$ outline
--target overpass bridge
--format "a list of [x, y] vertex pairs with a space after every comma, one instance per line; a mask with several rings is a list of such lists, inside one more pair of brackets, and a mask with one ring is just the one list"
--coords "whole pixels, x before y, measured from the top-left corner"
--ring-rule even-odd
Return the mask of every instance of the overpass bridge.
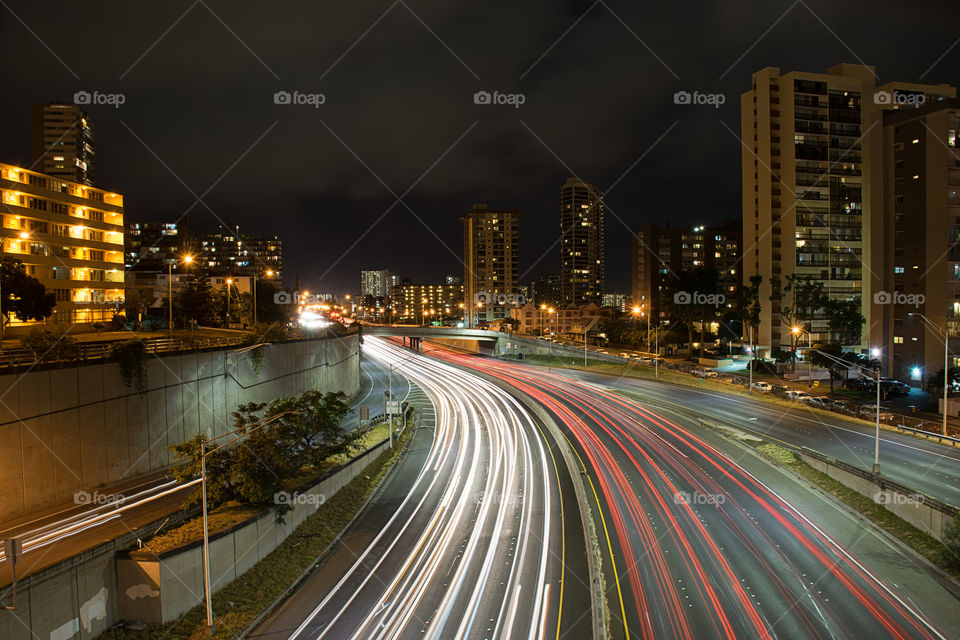
[[507, 343], [511, 338], [510, 334], [482, 329], [430, 326], [373, 324], [360, 322], [361, 336], [401, 337], [405, 345], [415, 349], [420, 349], [424, 340], [437, 340], [456, 346], [481, 353], [497, 355], [507, 350]]

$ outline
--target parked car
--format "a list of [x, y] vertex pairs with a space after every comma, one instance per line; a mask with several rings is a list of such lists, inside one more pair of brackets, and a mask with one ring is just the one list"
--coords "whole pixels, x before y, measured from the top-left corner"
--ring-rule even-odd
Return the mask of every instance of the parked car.
[[787, 392], [790, 390], [787, 386], [779, 384], [772, 384], [771, 387], [771, 392], [775, 395], [782, 396], [786, 396]]
[[881, 392], [889, 395], [902, 396], [909, 394], [910, 390], [910, 386], [897, 379], [881, 378]]
[[807, 396], [800, 400], [811, 406], [823, 409], [831, 409], [834, 403], [832, 399], [826, 396]]
[[753, 388], [765, 393], [768, 393], [772, 391], [772, 387], [768, 382], [758, 381], [753, 383]]
[[793, 389], [789, 389], [786, 393], [787, 397], [793, 400], [800, 400], [802, 401], [807, 398], [811, 397], [807, 392], [800, 390]]
[[843, 388], [845, 389], [857, 391], [864, 391], [864, 379], [858, 378], [848, 378], [844, 380], [843, 384]]
[[714, 378], [718, 376], [717, 372], [711, 369], [701, 368], [694, 368], [690, 373], [695, 376], [702, 378]]

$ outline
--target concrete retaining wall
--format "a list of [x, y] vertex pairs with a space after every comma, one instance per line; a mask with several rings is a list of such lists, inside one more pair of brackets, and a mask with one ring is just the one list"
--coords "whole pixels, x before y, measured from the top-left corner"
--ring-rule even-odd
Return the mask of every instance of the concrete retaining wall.
[[875, 476], [865, 471], [805, 448], [801, 452], [801, 458], [811, 466], [857, 492], [874, 500], [899, 517], [938, 540], [942, 541], [945, 533], [957, 516], [957, 508], [927, 495]]
[[174, 462], [169, 446], [186, 440], [201, 432], [216, 436], [232, 426], [232, 412], [243, 402], [267, 402], [277, 397], [296, 395], [309, 389], [355, 393], [359, 387], [358, 337], [354, 336], [304, 341], [265, 346], [240, 355], [229, 349], [147, 357], [147, 390], [142, 393], [126, 388], [118, 363], [113, 362], [0, 376], [0, 508], [0, 520], [71, 499], [74, 493], [167, 467]]
[[[198, 541], [188, 546], [158, 555], [145, 551], [135, 551], [117, 557], [119, 613], [121, 620], [166, 624], [203, 601], [203, 579], [202, 544]], [[212, 591], [216, 592], [246, 571], [277, 548], [295, 528], [316, 511], [323, 502], [356, 477], [388, 446], [387, 440], [330, 473], [318, 483], [300, 493], [291, 511], [284, 516], [285, 524], [277, 524], [272, 509], [253, 519], [210, 537], [210, 570]]]
[[[17, 609], [13, 611], [0, 610], [0, 637], [4, 640], [87, 640], [100, 634], [118, 621], [117, 576], [115, 560], [118, 552], [135, 545], [138, 536], [151, 534], [162, 523], [157, 521], [18, 581], [17, 598]], [[3, 604], [10, 605], [12, 598], [8, 587], [3, 590]], [[168, 525], [176, 524], [175, 518]]]

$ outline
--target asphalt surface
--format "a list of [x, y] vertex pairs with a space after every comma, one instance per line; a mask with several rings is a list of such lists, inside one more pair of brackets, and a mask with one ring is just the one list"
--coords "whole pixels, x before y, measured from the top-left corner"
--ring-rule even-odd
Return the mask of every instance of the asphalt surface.
[[[565, 370], [564, 375], [577, 380], [630, 392], [635, 399], [661, 407], [668, 407], [709, 415], [768, 440], [795, 450], [806, 447], [868, 471], [872, 469], [874, 459], [875, 431], [873, 427], [814, 410], [802, 403], [787, 407], [756, 399], [661, 382], [571, 370]], [[904, 434], [880, 429], [880, 468], [881, 476], [954, 505], [960, 505], [960, 449]]]
[[[652, 392], [670, 398], [669, 412], [656, 407], [656, 401], [634, 402], [599, 385], [581, 382], [580, 375], [437, 350], [432, 353], [465, 367], [471, 367], [501, 378], [506, 386], [529, 394], [545, 405], [563, 427], [584, 468], [586, 485], [596, 501], [596, 523], [605, 557], [606, 593], [611, 612], [610, 638], [674, 638], [930, 638], [956, 636], [956, 626], [943, 634], [908, 594], [918, 593], [938, 604], [934, 617], [947, 620], [958, 602], [930, 575], [912, 576], [911, 592], [877, 577], [846, 547], [826, 533], [849, 523], [849, 512], [837, 505], [823, 509], [824, 496], [793, 486], [794, 500], [788, 502], [717, 444], [703, 437], [696, 420], [686, 414], [676, 389]], [[879, 538], [864, 542], [862, 551], [874, 560], [886, 553], [880, 568], [902, 571], [905, 560], [874, 548], [883, 541]], [[807, 512], [816, 512], [823, 526], [812, 521]]]
[[333, 552], [285, 603], [252, 633], [255, 638], [423, 638], [590, 637], [592, 624], [585, 542], [571, 481], [542, 425], [514, 399], [495, 385], [376, 338], [366, 338], [365, 353], [398, 365], [403, 374], [426, 394], [434, 416], [419, 428], [405, 457]]

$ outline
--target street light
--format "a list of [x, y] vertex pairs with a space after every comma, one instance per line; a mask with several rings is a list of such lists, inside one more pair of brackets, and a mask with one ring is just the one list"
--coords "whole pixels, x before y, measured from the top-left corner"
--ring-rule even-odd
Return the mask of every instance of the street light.
[[808, 364], [808, 388], [812, 388], [812, 362], [809, 357], [809, 353], [812, 349], [812, 335], [809, 330], [805, 330], [798, 326], [792, 327], [792, 332], [794, 335], [798, 335], [802, 333], [806, 333], [808, 337], [808, 354], [805, 358]]
[[[253, 327], [255, 328], [257, 324], [257, 300], [256, 287], [258, 272], [254, 271], [253, 278], [253, 290], [252, 294], [253, 298], [252, 303], [252, 307]], [[269, 269], [264, 272], [264, 276], [271, 277], [275, 273]]]
[[226, 316], [225, 321], [227, 328], [229, 328], [230, 322], [230, 299], [231, 289], [233, 282], [229, 277], [226, 281], [227, 289], [226, 312]]
[[[947, 423], [949, 376], [948, 372], [949, 356], [949, 338], [946, 329], [943, 331], [944, 351], [944, 397], [942, 431], [943, 436], [947, 436]], [[919, 317], [935, 330], [939, 337], [940, 331], [924, 314], [917, 312], [911, 312], [907, 315]]]
[[[231, 445], [247, 435], [259, 430], [280, 418], [289, 415], [300, 415], [302, 411], [285, 411], [272, 416], [252, 425], [233, 430], [208, 440], [201, 437], [200, 444], [202, 509], [203, 531], [203, 566], [207, 633], [212, 636], [217, 634], [213, 621], [212, 598], [210, 583], [209, 550], [209, 537], [206, 468], [206, 457], [211, 454]], [[206, 449], [208, 442], [214, 442], [220, 439], [232, 435], [236, 437], [209, 450]]]
[[[172, 332], [174, 328], [172, 300], [172, 271], [173, 265], [178, 261], [175, 259], [168, 263], [168, 309], [169, 313], [168, 328], [168, 332]], [[181, 258], [182, 262], [189, 265], [193, 260], [193, 255], [187, 254]]]

